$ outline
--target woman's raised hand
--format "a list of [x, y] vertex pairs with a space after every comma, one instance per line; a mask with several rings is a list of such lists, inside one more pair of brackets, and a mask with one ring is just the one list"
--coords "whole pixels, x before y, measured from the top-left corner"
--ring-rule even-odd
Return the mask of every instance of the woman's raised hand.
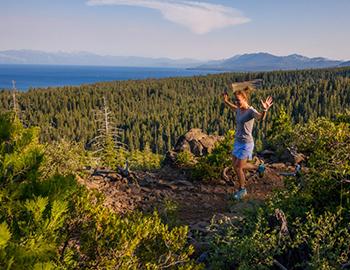
[[273, 102], [273, 100], [271, 96], [268, 96], [265, 101], [265, 103], [262, 99], [261, 102], [263, 107], [266, 112], [273, 104], [272, 100]]
[[222, 95], [223, 95], [224, 102], [226, 102], [230, 99], [228, 99], [228, 95], [225, 91]]

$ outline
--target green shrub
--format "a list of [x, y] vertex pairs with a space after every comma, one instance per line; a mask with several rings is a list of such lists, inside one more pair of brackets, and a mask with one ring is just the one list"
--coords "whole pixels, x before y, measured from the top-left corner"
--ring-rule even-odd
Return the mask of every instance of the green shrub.
[[71, 142], [64, 140], [59, 140], [45, 145], [45, 152], [43, 161], [40, 167], [40, 174], [42, 179], [48, 178], [58, 174], [65, 176], [77, 173], [81, 174], [84, 167], [87, 166], [95, 167], [97, 165], [97, 161], [92, 156], [90, 152], [84, 150], [83, 145], [77, 143]]
[[[0, 269], [146, 269], [202, 269], [201, 265], [195, 263], [189, 256], [194, 252], [193, 247], [187, 244], [187, 238], [188, 228], [184, 226], [170, 229], [162, 222], [157, 213], [148, 216], [137, 212], [124, 216], [115, 213], [103, 206], [103, 195], [87, 190], [78, 184], [74, 176], [81, 163], [70, 159], [79, 156], [80, 148], [68, 149], [70, 144], [62, 144], [56, 154], [53, 150], [44, 152], [44, 147], [38, 143], [38, 129], [34, 128], [25, 129], [13, 115], [0, 115], [0, 128], [1, 132], [0, 151]], [[54, 171], [39, 169], [44, 165], [49, 167]], [[65, 149], [70, 158], [64, 159]], [[66, 161], [73, 162], [67, 165]]]
[[[267, 221], [264, 217], [263, 212], [260, 210], [258, 214], [255, 225], [251, 231], [243, 230], [237, 225], [231, 225], [227, 227], [224, 233], [216, 234], [213, 241], [211, 242], [210, 265], [215, 269], [238, 269], [242, 270], [255, 269], [271, 269], [273, 264], [274, 256], [281, 254], [283, 250], [283, 245], [279, 241], [278, 232], [268, 227]], [[244, 226], [246, 220], [243, 220], [241, 225]]]
[[212, 181], [216, 180], [221, 179], [222, 173], [225, 167], [232, 166], [232, 162], [231, 153], [233, 145], [234, 139], [234, 130], [229, 130], [226, 134], [224, 138], [221, 142], [217, 143], [211, 153], [199, 159], [195, 165], [192, 172], [192, 177], [197, 180]]
[[300, 249], [305, 252], [302, 247], [308, 246], [310, 254], [310, 260], [303, 265], [306, 269], [339, 269], [341, 265], [347, 263], [350, 255], [350, 230], [349, 223], [343, 221], [342, 213], [342, 208], [335, 213], [327, 212], [321, 215], [316, 215], [313, 211], [307, 212], [306, 220], [297, 219], [293, 224], [294, 236], [293, 241], [291, 244], [291, 248], [296, 249]]
[[0, 117], [1, 130], [0, 151], [0, 184], [12, 183], [17, 181], [20, 182], [26, 179], [34, 180], [37, 176], [38, 172], [38, 167], [43, 159], [43, 146], [39, 144], [38, 136], [40, 131], [36, 128], [24, 129], [18, 118], [11, 114], [2, 114]]
[[81, 262], [79, 267], [86, 269], [94, 268], [94, 265], [98, 264], [100, 269], [201, 269], [201, 265], [197, 265], [188, 257], [194, 252], [193, 247], [187, 244], [187, 239], [188, 227], [183, 226], [169, 229], [167, 225], [163, 223], [156, 212], [150, 215], [146, 216], [136, 212], [127, 215], [123, 217], [102, 206], [101, 201], [91, 200], [92, 194], [87, 194], [87, 198], [79, 197], [76, 203], [74, 212], [77, 214], [76, 221], [80, 231], [79, 238], [80, 248], [79, 252], [72, 250], [78, 258], [85, 258]]
[[125, 159], [128, 159], [130, 167], [133, 170], [148, 170], [159, 169], [163, 160], [163, 156], [152, 152], [148, 144], [146, 144], [145, 148], [143, 151], [137, 150], [131, 152], [127, 152], [126, 155]]
[[193, 167], [196, 162], [194, 155], [189, 151], [187, 150], [183, 150], [185, 151], [182, 151], [177, 154], [175, 164], [180, 167], [185, 167], [189, 168]]
[[278, 154], [282, 154], [283, 150], [285, 150], [287, 146], [289, 146], [294, 143], [292, 134], [293, 134], [292, 120], [291, 118], [287, 113], [283, 105], [280, 109], [278, 116], [272, 120], [272, 127], [268, 130], [266, 139], [267, 141], [267, 146], [272, 149], [275, 150]]
[[161, 212], [160, 212], [162, 220], [163, 220], [165, 224], [166, 224], [170, 227], [174, 227], [178, 225], [179, 225], [179, 221], [178, 216], [179, 206], [178, 202], [175, 201], [169, 198], [165, 198], [163, 201], [163, 208]]

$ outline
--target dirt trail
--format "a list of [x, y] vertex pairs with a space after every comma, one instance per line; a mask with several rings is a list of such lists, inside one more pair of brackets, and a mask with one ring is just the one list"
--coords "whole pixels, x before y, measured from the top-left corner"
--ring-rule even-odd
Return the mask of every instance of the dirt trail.
[[[254, 174], [250, 174], [247, 179], [247, 184], [248, 196], [241, 202], [234, 202], [232, 199], [232, 195], [236, 188], [232, 182], [220, 181], [216, 184], [212, 184], [194, 183], [195, 188], [190, 192], [186, 190], [175, 191], [173, 199], [179, 204], [179, 219], [185, 224], [192, 226], [198, 223], [209, 223], [213, 217], [241, 215], [245, 208], [250, 208], [255, 204], [265, 200], [271, 193], [273, 189], [279, 188], [283, 188], [283, 179], [272, 169], [267, 167], [267, 171], [264, 177], [260, 178]], [[165, 172], [161, 172], [162, 178], [170, 181], [174, 181], [173, 178], [174, 173], [168, 173], [175, 169], [167, 168]], [[169, 180], [168, 176], [172, 176]]]
[[175, 202], [178, 207], [178, 211], [177, 215], [179, 224], [189, 225], [191, 229], [202, 229], [208, 225], [213, 218], [241, 216], [243, 211], [266, 199], [274, 189], [283, 187], [283, 182], [282, 177], [278, 175], [276, 168], [267, 165], [265, 176], [261, 178], [254, 174], [248, 174], [247, 181], [248, 196], [242, 202], [234, 203], [230, 198], [235, 190], [234, 183], [221, 180], [214, 184], [187, 181], [186, 171], [167, 166], [157, 171], [151, 172], [138, 172], [134, 174], [133, 180], [123, 178], [119, 175], [113, 172], [109, 172], [95, 173], [85, 180], [81, 180], [88, 188], [95, 188], [104, 193], [106, 197], [105, 204], [109, 207], [120, 213], [125, 213], [137, 209], [147, 212], [151, 211], [155, 208], [161, 209], [164, 205], [165, 200]]

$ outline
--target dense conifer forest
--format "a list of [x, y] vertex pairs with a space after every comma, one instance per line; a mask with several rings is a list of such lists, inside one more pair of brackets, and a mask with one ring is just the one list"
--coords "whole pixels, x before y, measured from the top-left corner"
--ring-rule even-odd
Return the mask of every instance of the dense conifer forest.
[[[234, 128], [234, 115], [223, 103], [221, 94], [228, 85], [233, 82], [259, 78], [263, 80], [262, 86], [253, 93], [251, 103], [256, 109], [261, 109], [260, 99], [270, 95], [274, 98], [275, 103], [268, 115], [267, 121], [260, 123], [255, 131], [257, 150], [261, 149], [267, 131], [271, 126], [271, 119], [275, 118], [281, 107], [285, 108], [287, 114], [291, 116], [294, 123], [303, 123], [320, 116], [331, 117], [350, 108], [350, 68], [290, 71], [280, 71], [256, 73], [225, 73], [216, 75], [198, 76], [187, 78], [150, 79], [148, 80], [107, 82], [81, 86], [41, 89], [31, 89], [27, 92], [17, 94], [21, 120], [27, 126], [39, 126], [43, 129], [40, 137], [42, 142], [50, 142], [62, 138], [84, 143], [89, 148], [89, 143], [98, 133], [97, 112], [103, 109], [104, 104], [103, 97], [106, 98], [108, 106], [112, 112], [116, 127], [122, 129], [120, 141], [126, 144], [131, 151], [138, 149], [142, 150], [149, 145], [154, 153], [163, 154], [173, 146], [177, 138], [191, 128], [202, 128], [205, 133], [224, 135], [227, 130]], [[1, 91], [0, 96], [1, 111], [12, 109], [12, 94], [8, 91]]]

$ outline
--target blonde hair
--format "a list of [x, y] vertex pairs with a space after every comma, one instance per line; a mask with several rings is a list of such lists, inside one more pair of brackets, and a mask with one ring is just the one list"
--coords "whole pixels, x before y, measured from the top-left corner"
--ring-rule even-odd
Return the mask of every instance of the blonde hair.
[[255, 87], [254, 82], [256, 81], [247, 81], [243, 82], [232, 83], [231, 86], [231, 87], [235, 96], [240, 96], [244, 97], [246, 101], [249, 101], [251, 93], [255, 90]]

